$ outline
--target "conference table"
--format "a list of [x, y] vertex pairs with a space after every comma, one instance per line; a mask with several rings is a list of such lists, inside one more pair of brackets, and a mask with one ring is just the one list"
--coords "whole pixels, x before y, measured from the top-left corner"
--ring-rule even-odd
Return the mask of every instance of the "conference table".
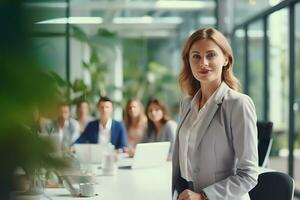
[[[76, 197], [72, 196], [68, 190], [64, 188], [47, 188], [43, 195], [35, 196], [23, 196], [16, 199], [25, 200], [29, 199], [32, 200], [36, 199], [43, 200], [72, 200], [77, 199], [100, 200], [172, 200], [171, 189], [171, 162], [166, 162], [166, 164], [160, 167], [141, 169], [117, 169], [115, 174], [111, 176], [97, 175], [95, 178], [95, 184], [94, 186], [95, 196], [91, 197]], [[259, 168], [259, 173], [262, 173], [275, 170], [267, 168]]]
[[[82, 197], [79, 199], [102, 200], [171, 200], [171, 162], [167, 162], [166, 164], [160, 167], [141, 169], [118, 169], [114, 175], [110, 176], [106, 176], [100, 175], [96, 176], [96, 183], [94, 187], [95, 193], [96, 195], [93, 197]], [[45, 194], [41, 195], [39, 199], [46, 200], [52, 199], [56, 200], [60, 200], [78, 199], [78, 197], [72, 197], [69, 191], [64, 188], [50, 188], [45, 190]]]

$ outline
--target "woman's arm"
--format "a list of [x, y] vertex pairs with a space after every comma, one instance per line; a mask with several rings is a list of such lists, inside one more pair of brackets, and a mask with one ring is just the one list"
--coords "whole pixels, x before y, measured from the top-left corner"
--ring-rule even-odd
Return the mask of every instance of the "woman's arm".
[[238, 101], [233, 102], [233, 107], [228, 111], [231, 112], [230, 117], [230, 123], [232, 138], [233, 148], [237, 164], [236, 165], [236, 174], [216, 183], [205, 188], [203, 190], [209, 199], [235, 199], [246, 194], [257, 184], [258, 172], [257, 168], [258, 166], [257, 139], [256, 114], [254, 105], [251, 99], [247, 96], [241, 96], [243, 97], [236, 100]]

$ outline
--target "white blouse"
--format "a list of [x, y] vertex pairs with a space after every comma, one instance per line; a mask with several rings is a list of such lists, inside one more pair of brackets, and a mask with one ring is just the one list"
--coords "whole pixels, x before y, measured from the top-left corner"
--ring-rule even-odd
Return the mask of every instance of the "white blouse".
[[197, 127], [203, 122], [203, 120], [207, 114], [207, 109], [213, 100], [215, 94], [217, 90], [212, 94], [202, 108], [199, 111], [199, 102], [201, 94], [201, 90], [199, 90], [195, 95], [192, 100], [191, 103], [191, 110], [184, 121], [181, 128], [180, 127], [179, 136], [179, 161], [180, 167], [181, 177], [188, 181], [193, 181], [192, 172], [192, 166], [193, 154], [198, 131], [196, 128]]
[[109, 118], [105, 126], [105, 128], [101, 123], [99, 119], [99, 131], [98, 144], [106, 145], [106, 144], [110, 143], [111, 139], [111, 132], [112, 120], [113, 119]]

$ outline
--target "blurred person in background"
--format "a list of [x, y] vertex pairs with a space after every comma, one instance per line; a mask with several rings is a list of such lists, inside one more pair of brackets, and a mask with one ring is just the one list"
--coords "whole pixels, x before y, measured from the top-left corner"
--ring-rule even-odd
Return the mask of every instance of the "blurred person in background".
[[154, 142], [163, 142], [167, 141], [171, 142], [170, 150], [168, 159], [170, 159], [172, 154], [174, 139], [175, 141], [175, 136], [177, 125], [176, 121], [171, 120], [169, 116], [167, 115], [166, 108], [162, 101], [161, 101], [157, 99], [153, 99], [148, 102], [148, 103], [146, 107], [146, 112], [148, 123], [147, 127], [142, 140], [143, 143]]
[[77, 140], [76, 143], [90, 143], [97, 144], [106, 145], [110, 143], [114, 145], [115, 149], [122, 151], [127, 147], [127, 138], [126, 129], [123, 122], [112, 119], [113, 105], [112, 101], [106, 97], [101, 97], [98, 102], [97, 107], [98, 111], [100, 115], [100, 118], [89, 123], [84, 131], [81, 135]]
[[239, 93], [239, 82], [235, 77], [233, 73], [233, 55], [232, 50], [224, 35], [220, 32], [213, 28], [206, 28], [195, 31], [188, 39], [184, 45], [182, 52], [182, 60], [183, 66], [179, 75], [179, 83], [183, 93], [189, 95], [181, 102], [180, 109], [180, 121], [173, 154], [172, 187], [173, 199], [186, 200], [214, 200], [218, 199], [229, 200], [239, 200], [250, 199], [248, 193], [257, 184], [258, 173], [257, 169], [258, 165], [256, 114], [253, 102], [249, 96]]
[[82, 133], [85, 129], [88, 123], [94, 120], [94, 118], [90, 115], [89, 108], [89, 103], [85, 100], [80, 100], [76, 105], [76, 119], [78, 122], [80, 126], [80, 133]]
[[127, 132], [128, 144], [128, 150], [127, 150], [130, 156], [134, 155], [134, 150], [137, 144], [141, 142], [143, 135], [144, 132], [147, 125], [147, 118], [144, 112], [143, 106], [139, 100], [135, 98], [129, 100], [126, 105], [124, 115], [124, 120]]
[[67, 150], [76, 140], [79, 137], [80, 133], [80, 127], [78, 122], [74, 119], [70, 117], [70, 108], [68, 103], [64, 102], [60, 103], [57, 107], [57, 118], [48, 123], [46, 128], [49, 135], [50, 136], [58, 136], [58, 145], [62, 147], [62, 149]]
[[32, 121], [30, 121], [28, 128], [35, 133], [39, 134], [44, 133], [46, 132], [45, 127], [46, 129], [47, 124], [49, 124], [49, 119], [46, 118], [41, 115], [41, 112], [37, 106], [34, 106], [32, 110]]

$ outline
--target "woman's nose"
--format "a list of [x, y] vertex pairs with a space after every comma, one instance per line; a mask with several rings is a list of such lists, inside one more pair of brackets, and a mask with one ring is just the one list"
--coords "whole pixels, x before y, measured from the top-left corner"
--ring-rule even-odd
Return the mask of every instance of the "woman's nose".
[[154, 110], [153, 110], [149, 112], [153, 115], [155, 115], [156, 111]]
[[199, 62], [200, 66], [207, 66], [208, 65], [208, 61], [204, 56], [202, 59], [201, 58]]

